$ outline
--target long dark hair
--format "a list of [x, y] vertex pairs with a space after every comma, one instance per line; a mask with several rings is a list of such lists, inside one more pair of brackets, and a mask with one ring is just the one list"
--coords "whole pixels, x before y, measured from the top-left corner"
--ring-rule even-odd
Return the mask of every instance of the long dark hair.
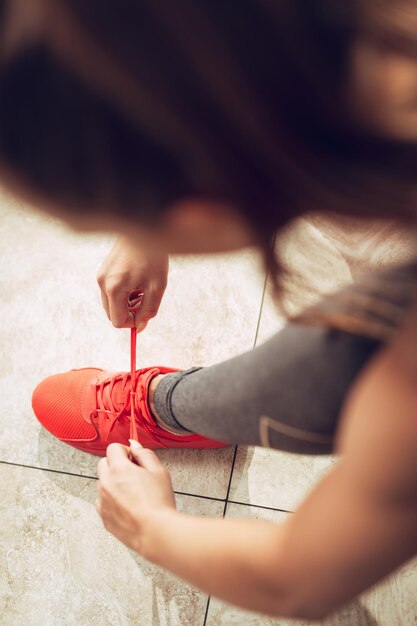
[[415, 220], [417, 206], [416, 189], [417, 145], [376, 136], [355, 118], [346, 95], [350, 48], [360, 36], [404, 54], [417, 55], [416, 35], [406, 14], [417, 17], [414, 0], [117, 0], [0, 0], [0, 177], [13, 178], [39, 196], [70, 211], [112, 213], [143, 221], [156, 221], [171, 203], [188, 196], [223, 200], [237, 208], [252, 226], [270, 266], [275, 265], [270, 243], [273, 233], [299, 214], [318, 210], [347, 214]]

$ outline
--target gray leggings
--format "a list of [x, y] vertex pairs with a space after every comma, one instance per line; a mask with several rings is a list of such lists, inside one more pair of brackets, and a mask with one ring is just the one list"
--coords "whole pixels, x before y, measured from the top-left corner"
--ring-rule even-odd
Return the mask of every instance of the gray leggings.
[[346, 394], [362, 367], [381, 345], [381, 341], [337, 330], [289, 324], [286, 328], [256, 349], [225, 362], [204, 369], [195, 368], [165, 376], [157, 386], [154, 400], [156, 412], [164, 422], [176, 428], [233, 444], [262, 445], [293, 452], [316, 454], [331, 452], [338, 421]]
[[[337, 294], [328, 297], [317, 305], [329, 315], [357, 321], [355, 333], [309, 325], [317, 316], [309, 317], [308, 312], [301, 317], [304, 324], [290, 324], [266, 343], [249, 352], [228, 361], [202, 369], [197, 368], [167, 375], [157, 386], [154, 400], [156, 411], [162, 420], [174, 427], [229, 443], [268, 446], [288, 451], [313, 454], [328, 453], [333, 450], [338, 422], [346, 395], [364, 365], [404, 322], [407, 312], [415, 298], [417, 278], [417, 262], [393, 268], [365, 277]], [[375, 339], [361, 335], [372, 328]]]

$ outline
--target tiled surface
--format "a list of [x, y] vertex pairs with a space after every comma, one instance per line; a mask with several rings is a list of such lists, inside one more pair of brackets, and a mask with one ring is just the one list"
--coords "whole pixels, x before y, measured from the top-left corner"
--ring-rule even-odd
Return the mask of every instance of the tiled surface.
[[[7, 489], [3, 489], [0, 513], [0, 623], [4, 626], [122, 626], [150, 625], [192, 626], [203, 623], [207, 597], [167, 572], [145, 561], [129, 550], [105, 530], [94, 506], [97, 488], [97, 480], [32, 469], [0, 464], [0, 485], [7, 485]], [[223, 511], [222, 503], [200, 498], [177, 496], [178, 509], [194, 515], [220, 516]]]
[[[0, 195], [0, 312], [1, 320], [0, 392], [3, 399], [0, 422], [0, 626], [120, 626], [203, 626], [207, 597], [171, 575], [139, 559], [104, 530], [93, 506], [97, 484], [90, 476], [95, 476], [97, 460], [57, 441], [40, 428], [30, 409], [30, 392], [39, 380], [53, 372], [89, 365], [122, 370], [128, 368], [129, 343], [128, 332], [114, 330], [104, 315], [95, 278], [97, 269], [113, 242], [109, 236], [80, 236], [64, 229], [57, 221], [24, 211], [16, 203]], [[180, 367], [216, 363], [253, 347], [262, 296], [263, 274], [254, 255], [244, 253], [200, 259], [173, 260], [169, 284], [160, 313], [139, 340], [139, 365], [159, 364]], [[255, 516], [279, 522], [288, 514], [263, 508], [258, 505], [293, 511], [305, 494], [331, 464], [331, 458], [301, 457], [268, 450], [240, 447], [237, 453], [229, 499], [244, 504], [228, 503], [227, 516]], [[293, 270], [286, 307], [290, 314], [354, 276], [362, 262], [349, 247], [344, 231], [316, 220], [302, 221], [296, 226], [297, 235], [286, 233], [279, 242], [283, 260]], [[224, 503], [206, 498], [226, 498], [234, 448], [220, 450], [190, 451], [165, 450], [158, 453], [172, 474], [175, 490], [206, 497], [176, 496], [179, 509], [195, 514], [220, 516]], [[416, 596], [417, 570], [410, 566], [389, 582], [326, 622], [326, 626], [416, 626], [417, 620]], [[212, 598], [207, 618], [209, 626], [288, 626], [299, 623], [272, 619], [231, 608]], [[256, 342], [261, 342], [284, 325], [283, 317], [266, 297]], [[372, 249], [374, 267], [399, 251], [406, 259], [408, 252], [404, 240], [386, 230], [372, 241], [388, 239], [387, 255]], [[360, 250], [364, 259], [370, 252], [366, 244], [372, 232], [363, 229]], [[56, 470], [52, 471], [9, 465], [1, 461]]]
[[294, 511], [304, 498], [307, 493], [332, 466], [333, 460], [330, 456], [315, 456], [299, 455], [261, 448], [239, 446], [234, 467], [229, 499], [236, 502], [260, 506], [266, 506], [287, 511]]
[[[417, 624], [417, 596], [415, 592], [417, 587], [417, 561], [404, 568], [388, 580], [329, 618], [319, 623], [323, 626], [412, 626]], [[206, 626], [312, 626], [318, 622], [279, 619], [241, 610], [211, 597]], [[277, 523], [281, 522], [286, 518], [287, 514], [271, 510], [228, 503], [226, 517], [263, 519]]]
[[[95, 476], [97, 459], [62, 444], [41, 429], [33, 415], [30, 402], [31, 393], [37, 382], [52, 373], [89, 365], [116, 370], [127, 370], [129, 366], [129, 332], [112, 328], [103, 312], [95, 274], [113, 241], [109, 236], [80, 236], [69, 231], [56, 221], [23, 210], [10, 200], [2, 198], [1, 207], [1, 235], [0, 317], [7, 322], [0, 327], [2, 354], [0, 377], [0, 392], [3, 400], [0, 436], [0, 460], [4, 460], [91, 476]], [[263, 275], [254, 254], [244, 252], [237, 254], [198, 258], [176, 259], [172, 261], [168, 288], [159, 313], [138, 340], [138, 366], [165, 365], [188, 367], [224, 360], [253, 346], [263, 290]], [[159, 453], [172, 474], [175, 490], [196, 494], [225, 498], [234, 448], [205, 451], [165, 451]]]

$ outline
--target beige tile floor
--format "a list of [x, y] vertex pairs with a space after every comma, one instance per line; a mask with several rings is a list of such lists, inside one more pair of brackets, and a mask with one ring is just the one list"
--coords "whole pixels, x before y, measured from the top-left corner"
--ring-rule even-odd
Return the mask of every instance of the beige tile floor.
[[[273, 620], [233, 609], [192, 589], [183, 582], [136, 557], [104, 530], [93, 506], [96, 488], [96, 459], [65, 446], [41, 430], [31, 411], [30, 394], [37, 382], [50, 373], [88, 365], [128, 370], [129, 346], [128, 331], [114, 331], [103, 313], [94, 276], [113, 239], [108, 236], [81, 236], [67, 230], [55, 220], [32, 213], [6, 195], [0, 195], [0, 310], [1, 320], [0, 391], [3, 402], [0, 417], [0, 626], [89, 626], [114, 625], [175, 626], [287, 624], [281, 620]], [[159, 314], [139, 340], [139, 365], [163, 364], [181, 367], [215, 363], [249, 349], [277, 330], [284, 322], [267, 297], [263, 300], [264, 274], [255, 255], [246, 252], [232, 255], [172, 260], [168, 290]], [[333, 459], [300, 457], [255, 448], [233, 447], [217, 451], [165, 451], [158, 453], [171, 471], [179, 509], [209, 516], [256, 516], [279, 521], [293, 509], [331, 463]], [[325, 626], [410, 626], [417, 623], [416, 601], [412, 591], [417, 581], [416, 568], [409, 567], [393, 580], [343, 612]], [[284, 255], [298, 266], [314, 267], [313, 291], [325, 290], [350, 279], [351, 269], [345, 248], [338, 247], [333, 230], [323, 235], [313, 223], [302, 222], [297, 238], [290, 236], [283, 245]], [[296, 296], [290, 306], [301, 306]], [[305, 253], [311, 243], [310, 257]]]

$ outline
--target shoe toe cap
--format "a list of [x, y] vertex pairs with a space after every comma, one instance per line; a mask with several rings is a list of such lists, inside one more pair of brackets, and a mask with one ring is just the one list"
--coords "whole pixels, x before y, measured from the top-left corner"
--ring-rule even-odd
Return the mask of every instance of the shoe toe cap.
[[57, 438], [76, 441], [96, 438], [96, 431], [92, 424], [86, 421], [83, 417], [81, 404], [85, 387], [97, 376], [97, 369], [86, 369], [67, 372], [50, 376], [39, 383], [33, 392], [32, 399], [32, 406], [35, 414], [40, 423]]

